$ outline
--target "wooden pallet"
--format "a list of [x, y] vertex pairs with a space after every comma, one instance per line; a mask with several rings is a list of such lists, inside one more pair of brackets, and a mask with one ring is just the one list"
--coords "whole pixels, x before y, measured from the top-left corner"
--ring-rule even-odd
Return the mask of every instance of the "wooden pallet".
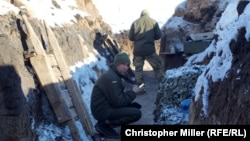
[[57, 121], [62, 124], [67, 124], [71, 132], [72, 136], [75, 141], [81, 141], [79, 130], [76, 125], [76, 120], [80, 120], [82, 126], [85, 130], [87, 135], [91, 137], [95, 135], [92, 123], [86, 105], [82, 99], [80, 91], [76, 83], [71, 77], [69, 70], [60, 47], [54, 34], [49, 26], [44, 22], [44, 26], [46, 33], [42, 33], [43, 38], [48, 42], [49, 42], [53, 50], [53, 54], [46, 54], [41, 42], [35, 33], [32, 27], [27, 19], [26, 15], [22, 15], [27, 32], [28, 38], [35, 50], [31, 56], [27, 55], [29, 59], [37, 77], [41, 85], [44, 89], [47, 97], [52, 108], [57, 118]]

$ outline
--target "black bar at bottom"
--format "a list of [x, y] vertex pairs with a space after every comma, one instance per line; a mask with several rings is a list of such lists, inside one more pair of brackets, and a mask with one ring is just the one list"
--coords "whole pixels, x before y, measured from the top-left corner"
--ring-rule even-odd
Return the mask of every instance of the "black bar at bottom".
[[176, 139], [180, 138], [185, 139], [183, 138], [196, 139], [194, 138], [205, 140], [211, 140], [215, 141], [216, 140], [220, 140], [224, 138], [227, 139], [237, 139], [237, 141], [245, 141], [250, 139], [250, 125], [125, 125], [121, 127], [121, 141], [126, 141], [134, 139], [144, 139], [156, 141], [165, 141], [168, 139]]

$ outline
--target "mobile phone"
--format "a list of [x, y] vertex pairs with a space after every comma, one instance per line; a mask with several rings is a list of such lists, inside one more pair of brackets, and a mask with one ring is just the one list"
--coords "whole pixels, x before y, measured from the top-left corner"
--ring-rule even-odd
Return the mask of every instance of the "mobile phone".
[[141, 88], [144, 86], [144, 83], [143, 83], [138, 87]]

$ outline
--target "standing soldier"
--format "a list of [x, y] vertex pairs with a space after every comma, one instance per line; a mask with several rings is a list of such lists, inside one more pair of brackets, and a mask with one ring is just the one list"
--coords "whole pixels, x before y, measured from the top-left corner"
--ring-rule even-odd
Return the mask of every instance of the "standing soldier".
[[147, 60], [153, 69], [155, 74], [155, 76], [159, 83], [161, 82], [164, 76], [163, 70], [162, 67], [162, 61], [160, 57], [156, 52], [155, 45], [155, 40], [159, 40], [161, 37], [161, 31], [157, 22], [149, 16], [149, 12], [146, 10], [142, 10], [141, 14], [140, 18], [139, 18], [133, 22], [130, 28], [129, 35], [129, 39], [133, 42], [134, 46], [133, 51], [134, 58], [133, 59], [133, 63], [135, 67], [135, 75], [136, 83], [139, 85], [143, 83], [144, 83], [143, 71], [144, 61]]

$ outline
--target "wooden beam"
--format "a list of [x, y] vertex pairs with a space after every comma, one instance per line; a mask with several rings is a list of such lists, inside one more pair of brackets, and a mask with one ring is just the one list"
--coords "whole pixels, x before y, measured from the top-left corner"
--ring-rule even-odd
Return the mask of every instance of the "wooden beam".
[[46, 54], [44, 49], [43, 48], [43, 47], [40, 41], [34, 31], [32, 27], [27, 19], [26, 15], [22, 15], [22, 17], [24, 21], [28, 34], [28, 37], [31, 41], [33, 45], [36, 52], [36, 54], [40, 54], [44, 55]]
[[50, 27], [48, 26], [46, 22], [44, 22], [47, 31], [48, 37], [48, 39], [53, 50], [55, 57], [60, 69], [66, 85], [68, 89], [74, 105], [77, 113], [81, 122], [84, 126], [83, 126], [89, 135], [93, 136], [95, 135], [94, 132], [93, 126], [86, 106], [82, 99], [81, 93], [78, 87], [73, 79], [72, 79], [70, 74], [69, 71], [68, 65], [67, 65], [60, 47], [56, 38]]
[[22, 15], [24, 21], [31, 41], [37, 54], [35, 57], [31, 57], [30, 60], [31, 63], [39, 80], [39, 81], [43, 87], [55, 114], [59, 123], [67, 122], [68, 125], [73, 138], [76, 141], [81, 141], [80, 133], [79, 133], [78, 129], [66, 104], [62, 97], [62, 96], [58, 82], [58, 79], [56, 79], [50, 63], [41, 43], [35, 33], [32, 27], [28, 21], [26, 16]]
[[72, 120], [68, 120], [70, 121], [67, 121], [67, 125], [68, 125], [72, 136], [74, 141], [82, 141], [80, 134], [81, 134], [78, 129], [79, 128], [75, 128], [77, 127], [76, 123]]
[[30, 58], [30, 61], [35, 71], [38, 78], [46, 93], [52, 107], [57, 117], [59, 123], [65, 122], [71, 118], [64, 102], [61, 96], [60, 89], [57, 84], [58, 84], [58, 82], [54, 75], [53, 71], [51, 67], [48, 62], [49, 62], [45, 52], [42, 46], [42, 45], [25, 15], [22, 15], [24, 21], [27, 29], [28, 31], [28, 36], [32, 43], [34, 47], [35, 51], [37, 55], [33, 57]]
[[33, 67], [38, 78], [40, 83], [43, 87], [50, 103], [56, 115], [58, 122], [61, 123], [71, 119], [71, 117], [66, 105], [64, 101], [61, 96], [60, 88], [59, 88], [57, 79], [55, 78], [52, 70], [46, 60], [46, 57], [40, 54], [37, 55], [37, 56], [30, 58], [30, 61]]

